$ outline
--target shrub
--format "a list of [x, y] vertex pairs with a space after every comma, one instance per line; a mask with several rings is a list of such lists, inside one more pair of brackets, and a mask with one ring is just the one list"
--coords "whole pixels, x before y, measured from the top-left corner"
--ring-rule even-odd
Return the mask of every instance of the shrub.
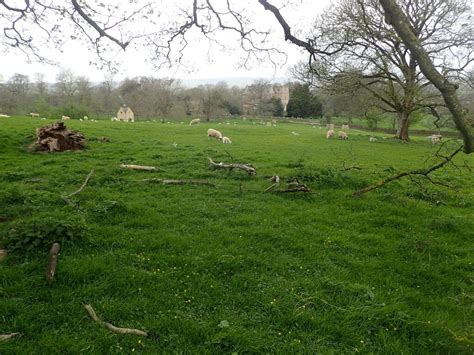
[[11, 250], [19, 250], [26, 251], [34, 249], [46, 249], [50, 247], [54, 241], [62, 244], [66, 242], [76, 243], [82, 241], [85, 235], [86, 227], [82, 219], [75, 217], [69, 217], [61, 219], [50, 217], [36, 217], [26, 221], [23, 220], [12, 224], [9, 230], [7, 230], [1, 238], [1, 244]]

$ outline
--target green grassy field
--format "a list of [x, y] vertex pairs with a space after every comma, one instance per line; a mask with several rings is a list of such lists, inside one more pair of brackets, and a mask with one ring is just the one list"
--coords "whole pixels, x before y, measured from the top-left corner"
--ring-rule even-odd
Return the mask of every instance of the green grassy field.
[[[325, 130], [290, 123], [269, 127], [242, 121], [194, 126], [145, 122], [125, 123], [68, 121], [67, 125], [84, 133], [89, 140], [85, 151], [49, 154], [32, 152], [27, 146], [34, 141], [35, 128], [50, 122], [15, 116], [0, 120], [0, 231], [5, 245], [19, 235], [29, 243], [11, 251], [6, 260], [0, 263], [0, 333], [21, 332], [22, 337], [0, 344], [0, 353], [228, 353], [383, 353], [387, 354], [458, 353], [473, 354], [472, 318], [472, 251], [474, 231], [474, 176], [463, 164], [474, 165], [474, 156], [457, 155], [457, 167], [450, 166], [432, 175], [457, 187], [449, 190], [422, 180], [403, 180], [354, 199], [350, 193], [394, 172], [433, 164], [436, 148], [425, 138], [416, 138], [408, 145], [387, 138], [369, 144], [367, 132], [350, 131], [350, 141], [326, 140]], [[263, 193], [274, 173], [286, 181], [296, 177], [313, 189], [311, 194], [285, 194]], [[118, 326], [149, 330], [151, 338], [114, 334], [91, 320], [82, 305], [90, 303], [101, 318]], [[48, 287], [44, 274], [51, 237], [63, 239], [55, 282]], [[258, 176], [209, 169], [207, 156], [217, 161], [254, 163]], [[216, 188], [204, 186], [169, 186], [142, 181], [149, 178], [200, 179], [216, 183]], [[72, 199], [78, 206], [68, 206], [60, 197], [78, 189], [91, 169], [96, 169], [87, 187]], [[220, 130], [234, 141], [229, 146], [205, 137], [209, 126]], [[119, 169], [120, 163], [157, 166], [159, 172], [142, 172]], [[112, 142], [102, 144], [97, 138], [107, 136]], [[354, 165], [363, 169], [344, 169]]]

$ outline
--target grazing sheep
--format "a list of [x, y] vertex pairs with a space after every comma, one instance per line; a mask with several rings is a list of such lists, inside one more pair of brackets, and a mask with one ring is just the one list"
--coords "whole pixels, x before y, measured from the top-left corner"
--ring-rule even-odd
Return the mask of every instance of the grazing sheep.
[[222, 133], [214, 129], [210, 128], [207, 132], [207, 136], [210, 137], [215, 138], [219, 140], [222, 140], [223, 136]]
[[32, 117], [38, 117], [39, 119], [39, 113], [31, 112], [28, 114]]
[[329, 130], [328, 130], [326, 134], [326, 138], [329, 139], [333, 137], [334, 135], [334, 131], [335, 130], [331, 129]]
[[64, 120], [70, 120], [70, 117], [68, 116], [63, 115], [61, 119]]
[[85, 120], [89, 120], [88, 116], [84, 116], [83, 119]]
[[435, 134], [428, 137], [428, 138], [432, 139], [431, 140], [432, 145], [434, 145], [440, 142], [442, 138], [442, 135], [438, 134]]
[[223, 138], [222, 136], [222, 143], [227, 144], [231, 144], [232, 142], [229, 138], [224, 136]]
[[111, 121], [114, 122], [114, 121], [118, 121], [118, 118], [116, 117], [111, 117]]
[[295, 136], [299, 136], [300, 134], [296, 132], [292, 131], [291, 134]]
[[272, 127], [272, 123], [271, 122], [267, 122], [266, 125], [268, 127]]
[[369, 142], [374, 143], [372, 142], [377, 142], [378, 140], [378, 139], [374, 137], [370, 137], [369, 140]]
[[190, 126], [192, 125], [196, 125], [200, 123], [202, 121], [198, 118], [194, 118], [196, 119], [192, 119], [189, 124]]
[[342, 140], [346, 140], [348, 139], [348, 135], [347, 133], [343, 131], [339, 131], [338, 134], [338, 138]]

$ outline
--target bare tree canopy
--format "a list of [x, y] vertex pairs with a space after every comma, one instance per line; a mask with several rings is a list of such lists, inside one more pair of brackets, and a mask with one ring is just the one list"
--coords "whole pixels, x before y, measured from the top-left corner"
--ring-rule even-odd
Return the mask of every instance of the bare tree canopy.
[[[242, 50], [244, 67], [248, 62], [266, 60], [278, 65], [286, 57], [271, 38], [274, 34], [259, 21], [248, 9], [248, 4], [260, 3], [262, 11], [267, 10], [282, 29], [285, 39], [309, 53], [310, 63], [328, 61], [340, 70], [345, 60], [346, 67], [355, 67], [351, 55], [357, 54], [367, 59], [365, 66], [356, 67], [358, 75], [374, 77], [365, 79], [389, 83], [384, 89], [391, 99], [382, 102], [400, 113], [407, 122], [410, 112], [417, 109], [420, 97], [418, 89], [427, 83], [426, 79], [440, 91], [464, 139], [466, 152], [473, 151], [472, 122], [456, 98], [457, 80], [461, 79], [473, 61], [472, 51], [474, 38], [471, 13], [466, 0], [369, 0], [341, 1], [336, 9], [347, 7], [347, 11], [336, 12], [330, 22], [337, 25], [311, 35], [296, 33], [288, 22], [284, 1], [250, 0], [193, 0], [175, 2], [165, 1], [133, 1], [99, 2], [80, 0], [62, 1], [12, 1], [0, 0], [0, 25], [3, 29], [2, 44], [22, 51], [40, 60], [47, 60], [41, 50], [45, 43], [54, 43], [59, 49], [66, 40], [80, 37], [86, 41], [103, 63], [113, 68], [114, 58], [109, 55], [109, 48], [131, 49], [135, 46], [144, 46], [151, 50], [150, 60], [158, 66], [182, 63], [191, 33], [198, 33], [217, 47], [236, 41]], [[219, 36], [223, 30], [228, 36], [224, 44]], [[350, 31], [344, 26], [353, 26]]]

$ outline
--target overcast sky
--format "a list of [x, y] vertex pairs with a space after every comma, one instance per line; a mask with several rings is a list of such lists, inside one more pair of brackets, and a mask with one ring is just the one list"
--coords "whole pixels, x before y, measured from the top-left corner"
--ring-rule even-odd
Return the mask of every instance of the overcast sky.
[[[272, 27], [276, 36], [272, 40], [275, 46], [284, 50], [288, 56], [287, 64], [276, 68], [269, 63], [253, 64], [250, 69], [239, 68], [239, 58], [243, 55], [237, 48], [230, 46], [225, 51], [214, 45], [209, 48], [208, 42], [197, 35], [190, 38], [190, 44], [186, 58], [187, 64], [193, 69], [176, 68], [156, 70], [147, 60], [148, 55], [146, 50], [129, 48], [124, 52], [116, 48], [115, 55], [122, 63], [114, 79], [120, 80], [126, 77], [144, 76], [171, 77], [186, 79], [226, 78], [244, 77], [267, 78], [288, 76], [287, 68], [300, 60], [306, 60], [307, 55], [293, 45], [284, 43], [282, 29], [278, 26], [270, 13], [263, 10], [256, 0], [251, 0], [247, 10], [255, 16], [260, 26], [268, 28]], [[85, 76], [94, 81], [101, 81], [107, 73], [90, 64], [94, 58], [93, 54], [84, 49], [84, 45], [78, 42], [68, 41], [64, 47], [64, 53], [51, 52], [59, 66], [50, 66], [37, 63], [28, 63], [24, 55], [17, 51], [11, 50], [7, 53], [3, 53], [0, 62], [0, 77], [6, 80], [14, 74], [19, 73], [29, 75], [32, 81], [35, 73], [41, 73], [45, 75], [45, 81], [53, 82], [61, 67], [70, 69], [77, 75]], [[307, 31], [318, 14], [329, 4], [330, 0], [301, 0], [293, 2], [291, 6], [281, 10], [294, 30], [298, 32]], [[227, 34], [222, 34], [221, 41], [225, 43]], [[183, 0], [175, 1], [181, 5], [185, 4]], [[167, 5], [173, 1], [167, 0]]]

